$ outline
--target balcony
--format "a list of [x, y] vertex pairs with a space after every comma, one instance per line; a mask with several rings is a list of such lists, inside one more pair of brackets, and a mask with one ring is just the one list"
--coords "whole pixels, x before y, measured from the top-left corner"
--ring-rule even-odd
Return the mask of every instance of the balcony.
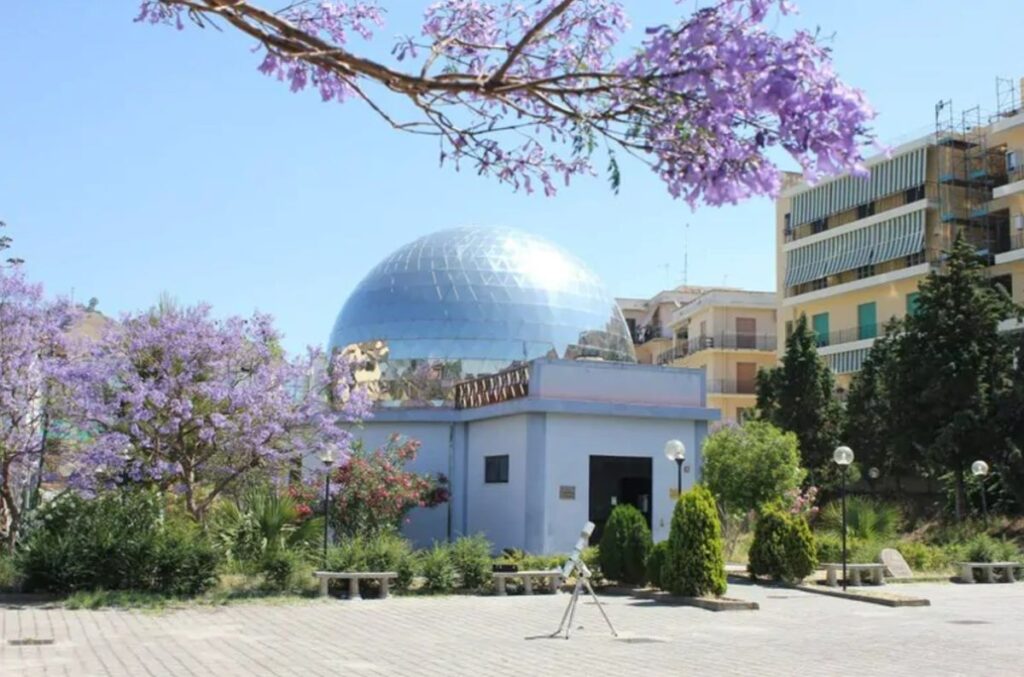
[[765, 334], [727, 333], [723, 332], [685, 339], [677, 339], [674, 347], [659, 354], [656, 360], [657, 364], [667, 364], [677, 359], [706, 350], [718, 349], [731, 350], [746, 350], [775, 352], [777, 347], [777, 339], [775, 334]]
[[857, 327], [830, 332], [826, 335], [816, 335], [816, 343], [817, 347], [821, 348], [875, 338], [884, 332], [884, 326], [877, 324], [866, 324]]
[[707, 392], [710, 394], [733, 394], [756, 395], [756, 380], [750, 380], [712, 379], [707, 382]]
[[1007, 180], [1005, 184], [998, 186], [993, 189], [993, 200], [998, 199], [1010, 195], [1024, 193], [1024, 167], [1017, 167], [1007, 172]]

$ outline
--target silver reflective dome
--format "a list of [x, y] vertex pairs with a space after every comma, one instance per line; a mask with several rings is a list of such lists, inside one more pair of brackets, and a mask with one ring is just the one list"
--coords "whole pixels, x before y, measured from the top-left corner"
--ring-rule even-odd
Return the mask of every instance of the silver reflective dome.
[[356, 288], [337, 317], [329, 342], [330, 349], [345, 349], [358, 343], [365, 350], [381, 352], [381, 396], [393, 404], [438, 404], [451, 399], [451, 386], [459, 380], [497, 372], [514, 364], [545, 356], [573, 359], [582, 357], [624, 362], [636, 361], [628, 329], [616, 303], [606, 292], [598, 277], [576, 258], [542, 238], [511, 228], [462, 227], [433, 233], [398, 249], [374, 268]]

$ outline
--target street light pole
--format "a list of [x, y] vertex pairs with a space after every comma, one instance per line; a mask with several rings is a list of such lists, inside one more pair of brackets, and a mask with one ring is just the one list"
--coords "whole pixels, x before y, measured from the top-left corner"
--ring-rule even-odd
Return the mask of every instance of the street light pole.
[[973, 475], [977, 477], [980, 485], [983, 511], [983, 518], [985, 526], [988, 527], [987, 493], [985, 483], [985, 479], [989, 471], [989, 465], [984, 461], [978, 460], [972, 463], [971, 470]]
[[682, 488], [682, 469], [685, 459], [686, 449], [684, 443], [677, 439], [672, 439], [667, 442], [664, 449], [664, 452], [667, 459], [676, 463], [677, 467], [677, 500], [681, 496]]
[[854, 458], [854, 453], [848, 446], [840, 446], [835, 449], [833, 457], [834, 462], [840, 466], [842, 475], [841, 486], [842, 520], [842, 554], [843, 576], [843, 591], [845, 592], [847, 588], [847, 561], [848, 557], [847, 548], [847, 519], [846, 496], [847, 474], [848, 469]]
[[334, 459], [332, 446], [326, 446], [321, 453], [320, 458], [325, 468], [324, 520], [323, 551], [323, 557], [322, 565], [325, 571], [328, 565], [329, 517], [330, 497], [330, 469]]

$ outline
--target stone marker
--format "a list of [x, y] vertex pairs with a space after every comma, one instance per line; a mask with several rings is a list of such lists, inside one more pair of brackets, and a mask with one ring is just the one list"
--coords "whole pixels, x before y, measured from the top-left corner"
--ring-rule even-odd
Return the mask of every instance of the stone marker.
[[886, 548], [881, 551], [880, 556], [881, 561], [886, 567], [888, 573], [891, 577], [900, 578], [911, 578], [913, 574], [909, 566], [903, 556], [896, 549]]

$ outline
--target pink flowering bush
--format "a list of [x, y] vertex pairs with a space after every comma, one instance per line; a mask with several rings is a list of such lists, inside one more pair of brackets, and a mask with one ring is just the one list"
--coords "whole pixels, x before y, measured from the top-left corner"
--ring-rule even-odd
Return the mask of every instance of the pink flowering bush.
[[385, 446], [370, 452], [364, 451], [357, 442], [347, 462], [332, 474], [332, 487], [338, 487], [331, 499], [329, 512], [331, 523], [342, 535], [371, 535], [384, 531], [398, 529], [409, 512], [416, 507], [432, 507], [446, 503], [449, 499], [448, 479], [443, 475], [434, 476], [407, 471], [405, 466], [414, 460], [421, 444], [418, 441], [393, 435]]
[[791, 514], [801, 516], [809, 521], [815, 517], [819, 511], [819, 507], [815, 505], [819, 492], [817, 487], [812, 486], [803, 491], [798, 488], [792, 488], [787, 490], [783, 498], [783, 503], [786, 508]]

